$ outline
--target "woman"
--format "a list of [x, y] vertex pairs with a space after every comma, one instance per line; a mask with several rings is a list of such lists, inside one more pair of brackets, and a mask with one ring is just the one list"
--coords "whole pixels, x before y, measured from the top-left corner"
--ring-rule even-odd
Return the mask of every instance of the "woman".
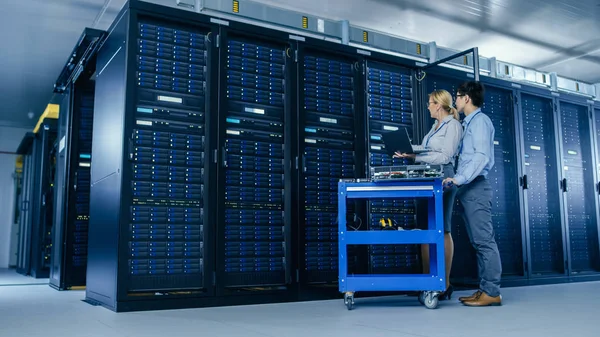
[[[422, 144], [428, 151], [417, 155], [413, 154], [395, 153], [394, 158], [412, 158], [417, 163], [443, 166], [444, 178], [454, 176], [454, 161], [462, 136], [462, 128], [457, 110], [452, 105], [452, 97], [447, 90], [436, 90], [429, 95], [428, 109], [432, 118], [436, 120], [430, 131], [424, 138]], [[450, 299], [453, 291], [449, 277], [453, 258], [454, 246], [451, 234], [451, 218], [457, 190], [457, 186], [449, 186], [444, 189], [443, 198], [444, 239], [445, 251], [446, 279], [446, 291], [439, 296], [439, 300]], [[427, 228], [427, 218], [428, 206], [427, 201], [417, 200], [417, 212], [424, 221], [420, 221], [420, 228]], [[429, 274], [429, 245], [421, 245], [423, 269], [424, 274]]]

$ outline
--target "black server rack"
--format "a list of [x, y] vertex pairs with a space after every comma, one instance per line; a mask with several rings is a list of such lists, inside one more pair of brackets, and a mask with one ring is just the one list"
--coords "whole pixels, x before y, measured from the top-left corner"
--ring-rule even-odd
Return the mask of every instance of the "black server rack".
[[[520, 199], [514, 196], [519, 196], [519, 178], [517, 162], [517, 152], [514, 95], [513, 90], [500, 88], [501, 83], [496, 83], [491, 79], [484, 79], [483, 83], [485, 87], [485, 96], [482, 111], [490, 117], [495, 128], [494, 153], [495, 165], [487, 176], [493, 189], [492, 212], [496, 240], [501, 255], [503, 272], [503, 277], [520, 277], [525, 276], [523, 252], [523, 228], [521, 224]], [[454, 260], [452, 270], [452, 277], [463, 282], [469, 283], [477, 278], [477, 266], [474, 249], [472, 248], [462, 215], [462, 207], [457, 199], [452, 220], [452, 234], [455, 245]], [[454, 74], [450, 75], [429, 74], [427, 84], [428, 92], [439, 89], [445, 89], [455, 96], [456, 91], [461, 84], [472, 79]]]
[[[406, 128], [413, 140], [414, 145], [421, 142], [414, 137], [417, 133], [414, 127], [413, 77], [411, 69], [379, 62], [366, 61], [366, 105], [368, 116], [368, 167], [413, 164], [410, 160], [399, 158], [393, 158], [388, 155], [382, 140], [382, 135], [387, 132], [392, 132]], [[369, 257], [370, 273], [375, 274], [416, 274], [421, 272], [421, 267], [419, 261], [419, 249], [417, 245], [371, 245]], [[380, 219], [387, 223], [391, 221], [396, 226], [407, 229], [415, 229], [417, 218], [415, 200], [401, 199], [378, 199], [369, 201], [368, 227], [374, 230], [381, 228]]]
[[58, 121], [57, 156], [55, 186], [55, 198], [52, 241], [52, 257], [50, 275], [50, 286], [58, 290], [77, 289], [86, 285], [88, 223], [93, 113], [95, 83], [92, 77], [96, 70], [96, 53], [106, 34], [104, 31], [86, 28], [81, 35], [55, 83], [54, 92], [61, 101]]
[[496, 242], [501, 256], [503, 272], [503, 278], [510, 276], [518, 277], [525, 276], [524, 270], [523, 247], [523, 228], [521, 224], [520, 199], [514, 196], [519, 195], [519, 177], [517, 161], [517, 145], [515, 116], [514, 94], [512, 90], [503, 89], [487, 85], [485, 89], [485, 100], [481, 110], [490, 117], [495, 128], [494, 151], [495, 165], [487, 176], [493, 189], [492, 210]]
[[518, 98], [519, 103], [522, 138], [522, 169], [523, 173], [519, 183], [524, 192], [525, 217], [527, 232], [528, 262], [528, 272], [531, 278], [541, 277], [562, 276], [566, 273], [564, 262], [565, 255], [562, 225], [561, 200], [559, 192], [559, 180], [558, 175], [560, 164], [557, 156], [556, 131], [554, 124], [555, 113], [552, 98], [521, 92]]
[[288, 43], [283, 39], [264, 35], [259, 31], [251, 34], [231, 26], [229, 30], [221, 32], [221, 65], [220, 126], [221, 167], [219, 171], [219, 217], [221, 222], [217, 231], [217, 274], [218, 294], [245, 294], [249, 291], [255, 294], [288, 289], [291, 279], [291, 187], [290, 183], [291, 155], [289, 146], [291, 139], [289, 118], [291, 109], [290, 88], [293, 61]]
[[[337, 214], [337, 186], [340, 179], [350, 179], [362, 177], [364, 173], [364, 148], [365, 126], [361, 107], [363, 103], [360, 66], [360, 58], [343, 53], [326, 52], [324, 47], [320, 49], [312, 42], [310, 47], [300, 44], [297, 57], [298, 61], [298, 198], [299, 283], [304, 286], [314, 286], [330, 284], [336, 284], [338, 279]], [[356, 228], [367, 225], [365, 217], [360, 215], [357, 205], [350, 201], [347, 214], [348, 228]], [[349, 247], [349, 272], [354, 272], [361, 267], [357, 260], [357, 247]]]
[[217, 38], [218, 29], [209, 27], [208, 19], [168, 8], [131, 0], [119, 15], [97, 57], [97, 75], [94, 110], [91, 179], [86, 299], [118, 311], [199, 306], [202, 298], [212, 295], [214, 285], [213, 232], [215, 220], [214, 183], [214, 151], [210, 147], [214, 133], [213, 117], [217, 106], [211, 98], [215, 89], [217, 64], [213, 46]]
[[28, 168], [25, 174], [30, 176], [28, 182], [27, 201], [24, 211], [28, 213], [24, 218], [24, 222], [20, 232], [22, 236], [20, 240], [19, 255], [17, 270], [19, 273], [37, 278], [48, 278], [50, 270], [52, 238], [53, 187], [55, 156], [54, 145], [56, 138], [56, 118], [45, 118], [40, 124], [30, 143], [31, 149], [22, 149], [22, 153], [30, 153], [27, 163]]
[[18, 201], [20, 210], [19, 223], [19, 236], [16, 269], [18, 273], [26, 275], [29, 274], [30, 266], [30, 244], [32, 217], [32, 185], [34, 181], [35, 172], [34, 157], [32, 156], [33, 144], [35, 136], [34, 132], [27, 132], [23, 138], [17, 150], [17, 154], [21, 155], [23, 159], [22, 190]]
[[52, 256], [52, 266], [50, 274], [50, 285], [58, 290], [74, 289], [85, 286], [86, 282], [87, 262], [87, 245], [90, 195], [90, 172], [91, 162], [93, 114], [95, 83], [88, 78], [91, 74], [89, 69], [67, 92], [63, 93], [64, 98], [59, 119], [59, 142], [55, 199]]
[[591, 114], [590, 107], [585, 103], [562, 98], [555, 101], [559, 114], [559, 121], [561, 136], [562, 179], [560, 185], [564, 197], [568, 256], [566, 268], [572, 276], [600, 271], [598, 241], [597, 208], [594, 183], [592, 140], [589, 136], [591, 132]]

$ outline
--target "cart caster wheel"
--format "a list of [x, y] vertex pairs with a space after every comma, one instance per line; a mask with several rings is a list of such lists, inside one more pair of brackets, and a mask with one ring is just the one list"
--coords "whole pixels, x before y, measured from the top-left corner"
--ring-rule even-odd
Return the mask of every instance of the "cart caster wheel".
[[424, 292], [420, 292], [418, 298], [418, 300], [422, 306], [423, 305], [425, 304], [426, 293]]
[[348, 310], [352, 310], [354, 306], [354, 299], [353, 294], [345, 294], [344, 297], [344, 302]]
[[436, 309], [438, 306], [439, 300], [437, 294], [431, 293], [429, 293], [424, 299], [424, 304], [426, 308], [431, 309]]

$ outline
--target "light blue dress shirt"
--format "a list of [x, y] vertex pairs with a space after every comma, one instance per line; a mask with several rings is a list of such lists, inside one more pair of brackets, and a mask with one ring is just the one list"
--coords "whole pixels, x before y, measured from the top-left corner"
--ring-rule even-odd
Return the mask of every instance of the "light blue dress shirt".
[[461, 139], [463, 130], [460, 122], [455, 119], [451, 114], [442, 120], [440, 127], [436, 130], [439, 121], [437, 119], [428, 134], [424, 138], [421, 145], [429, 149], [429, 152], [420, 153], [415, 156], [415, 162], [433, 165], [444, 165], [450, 163], [454, 164], [454, 159], [457, 154]]
[[477, 109], [463, 120], [463, 137], [461, 145], [459, 148], [459, 156], [457, 172], [454, 178], [458, 185], [468, 184], [479, 175], [487, 176], [494, 165], [494, 143], [495, 129], [490, 118], [481, 111], [481, 109]]

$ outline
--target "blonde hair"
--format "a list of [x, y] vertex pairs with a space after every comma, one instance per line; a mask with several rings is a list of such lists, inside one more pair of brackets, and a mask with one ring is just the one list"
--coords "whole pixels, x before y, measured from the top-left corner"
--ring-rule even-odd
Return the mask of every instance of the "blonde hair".
[[434, 102], [440, 104], [445, 111], [452, 115], [457, 120], [461, 120], [458, 111], [452, 105], [452, 95], [447, 91], [442, 89], [440, 90], [436, 90], [429, 94], [429, 98], [433, 99]]

